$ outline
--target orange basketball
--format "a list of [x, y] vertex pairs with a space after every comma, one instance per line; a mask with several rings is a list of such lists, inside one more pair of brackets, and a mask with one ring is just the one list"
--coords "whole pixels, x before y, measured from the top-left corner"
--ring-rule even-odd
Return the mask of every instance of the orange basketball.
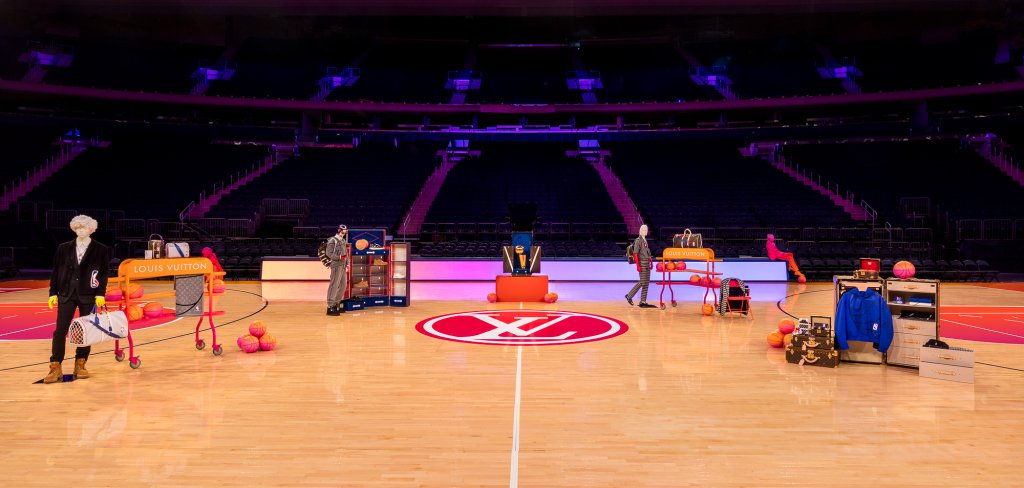
[[261, 320], [256, 320], [251, 323], [249, 327], [249, 334], [254, 337], [259, 338], [266, 334], [267, 330], [267, 325]]
[[557, 301], [559, 297], [557, 293], [553, 292], [550, 294], [553, 296], [553, 300], [556, 301]]
[[258, 351], [260, 348], [260, 343], [258, 338], [251, 335], [244, 335], [237, 338], [237, 343], [238, 347], [247, 353], [252, 353]]
[[694, 284], [699, 284], [700, 280], [700, 276], [696, 274], [692, 274], [689, 280], [689, 281]]
[[792, 334], [785, 334], [783, 338], [783, 348], [791, 343]]
[[794, 331], [795, 327], [795, 323], [790, 319], [786, 318], [781, 320], [778, 325], [778, 330], [783, 334], [790, 334]]
[[708, 304], [703, 304], [702, 309], [702, 314], [706, 316], [710, 316], [713, 315], [714, 311], [714, 307], [712, 305]]
[[664, 264], [664, 268], [669, 271], [672, 271], [676, 269], [676, 267], [674, 263], [670, 261]]
[[123, 292], [119, 287], [115, 286], [111, 286], [106, 289], [105, 293], [105, 297], [106, 301], [119, 301], [123, 299]]
[[270, 351], [276, 348], [277, 343], [276, 339], [273, 335], [269, 333], [265, 333], [259, 340], [260, 349], [264, 351]]
[[130, 283], [128, 290], [128, 294], [130, 298], [135, 299], [142, 297], [144, 293], [144, 290], [142, 286], [136, 283]]
[[679, 261], [675, 263], [675, 265], [676, 269], [681, 271], [686, 269], [686, 265], [684, 261]]
[[365, 239], [358, 239], [355, 244], [356, 249], [359, 250], [364, 250], [368, 248], [369, 246], [369, 242]]
[[226, 285], [222, 279], [214, 279], [212, 285], [212, 291], [215, 293], [222, 293], [226, 290]]
[[498, 298], [497, 294], [492, 292], [493, 293], [488, 293], [487, 297], [486, 297], [488, 302], [493, 303], [497, 302]]
[[783, 346], [784, 335], [778, 331], [774, 331], [769, 333], [767, 337], [767, 344], [773, 348], [782, 348]]
[[146, 318], [153, 318], [161, 316], [163, 314], [164, 308], [161, 303], [155, 302], [149, 302], [142, 308], [143, 314]]
[[142, 308], [136, 305], [131, 305], [126, 308], [125, 313], [127, 317], [130, 322], [136, 321], [141, 319], [144, 315]]
[[897, 278], [903, 279], [907, 279], [911, 278], [915, 275], [916, 271], [915, 266], [911, 263], [907, 261], [900, 261], [894, 264], [893, 273]]

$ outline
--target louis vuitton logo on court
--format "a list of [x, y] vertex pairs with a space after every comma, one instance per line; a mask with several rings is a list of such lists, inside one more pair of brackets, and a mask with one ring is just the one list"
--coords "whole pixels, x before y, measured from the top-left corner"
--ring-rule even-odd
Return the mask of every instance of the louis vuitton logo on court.
[[622, 321], [596, 315], [565, 311], [515, 310], [493, 310], [456, 313], [430, 318], [422, 321], [415, 326], [419, 332], [432, 337], [451, 341], [493, 345], [554, 345], [579, 343], [607, 339], [624, 333], [628, 328]]
[[568, 331], [556, 336], [550, 337], [532, 336], [570, 317], [566, 315], [561, 315], [541, 323], [529, 329], [524, 329], [526, 326], [545, 319], [545, 317], [516, 317], [514, 321], [509, 324], [494, 316], [498, 314], [480, 313], [472, 316], [492, 326], [492, 330], [475, 335], [466, 337], [466, 339], [500, 339], [504, 333], [512, 334], [519, 338], [537, 340], [564, 340], [574, 335], [577, 331]]

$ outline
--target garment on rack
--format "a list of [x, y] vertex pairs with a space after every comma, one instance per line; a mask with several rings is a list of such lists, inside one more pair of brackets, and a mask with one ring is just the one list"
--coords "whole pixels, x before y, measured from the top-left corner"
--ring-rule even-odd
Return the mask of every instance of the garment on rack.
[[891, 313], [883, 297], [877, 292], [872, 289], [863, 290], [851, 289], [842, 295], [837, 306], [836, 315], [836, 339], [840, 350], [845, 350], [849, 348], [848, 341], [861, 341], [875, 343], [876, 349], [880, 352], [885, 353], [892, 342], [894, 333]]

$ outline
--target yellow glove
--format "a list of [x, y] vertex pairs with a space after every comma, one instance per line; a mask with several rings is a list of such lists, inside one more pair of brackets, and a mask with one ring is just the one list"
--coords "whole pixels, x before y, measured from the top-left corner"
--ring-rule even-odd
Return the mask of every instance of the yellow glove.
[[52, 310], [56, 305], [58, 301], [58, 297], [56, 296], [50, 296], [47, 303], [50, 310]]
[[105, 297], [101, 296], [97, 296], [95, 299], [95, 303], [97, 307], [104, 307], [105, 305]]

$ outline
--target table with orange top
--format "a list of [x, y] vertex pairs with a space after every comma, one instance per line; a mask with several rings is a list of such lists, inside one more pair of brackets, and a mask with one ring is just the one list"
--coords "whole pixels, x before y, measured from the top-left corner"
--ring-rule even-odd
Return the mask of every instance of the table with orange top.
[[[655, 259], [664, 263], [662, 270], [662, 280], [654, 284], [662, 286], [659, 297], [660, 307], [663, 311], [666, 307], [664, 299], [664, 294], [667, 287], [670, 294], [670, 302], [673, 307], [677, 306], [672, 285], [687, 285], [704, 287], [705, 291], [702, 304], [707, 304], [708, 294], [712, 296], [712, 306], [717, 308], [718, 302], [717, 292], [711, 282], [714, 277], [723, 275], [715, 270], [715, 264], [723, 260], [716, 259], [713, 250], [709, 248], [677, 248], [669, 247], [664, 250], [662, 256]], [[708, 282], [707, 284], [689, 281], [674, 281], [671, 273], [680, 273], [687, 272], [693, 275], [704, 275]], [[676, 270], [667, 270], [667, 263], [677, 261], [695, 261], [703, 267], [694, 269], [687, 265], [686, 269]]]
[[[132, 282], [148, 279], [190, 275], [204, 275], [204, 295], [209, 296], [207, 311], [201, 315], [195, 329], [195, 348], [202, 350], [206, 344], [199, 336], [200, 328], [204, 320], [208, 320], [212, 336], [212, 353], [219, 356], [223, 351], [222, 345], [217, 343], [216, 329], [213, 319], [215, 313], [213, 297], [224, 293], [213, 293], [213, 283], [216, 278], [223, 277], [226, 273], [216, 271], [211, 261], [204, 257], [188, 257], [186, 258], [140, 259], [127, 259], [119, 265], [117, 277], [108, 279], [110, 284], [118, 283], [123, 295], [123, 299], [109, 302], [118, 305], [119, 309], [125, 310], [134, 302], [176, 296], [176, 291], [148, 293], [136, 298], [131, 297], [129, 291]], [[141, 365], [141, 360], [134, 354], [134, 343], [129, 325], [128, 337], [129, 349], [128, 354], [129, 364], [134, 370]], [[115, 359], [122, 362], [125, 357], [124, 350], [120, 346], [119, 341], [115, 341]]]

